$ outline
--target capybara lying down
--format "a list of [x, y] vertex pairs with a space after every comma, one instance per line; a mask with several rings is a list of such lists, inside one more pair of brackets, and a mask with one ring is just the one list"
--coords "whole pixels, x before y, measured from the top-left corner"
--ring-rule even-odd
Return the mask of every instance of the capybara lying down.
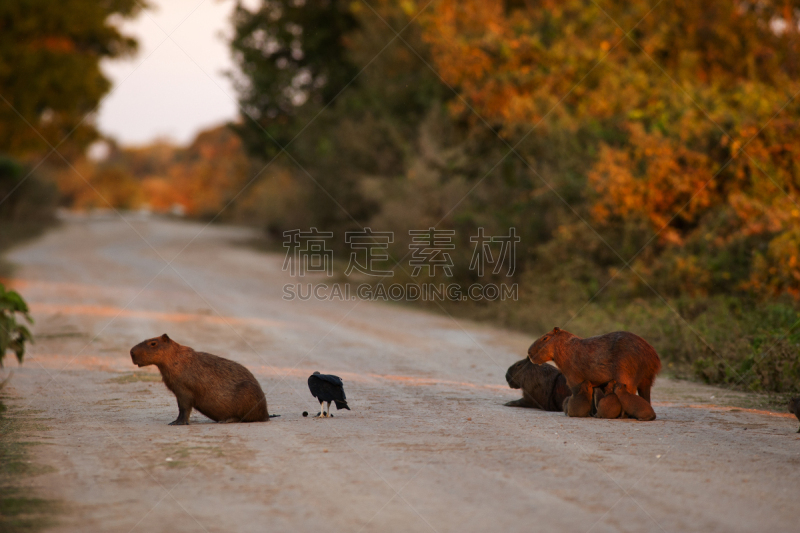
[[269, 420], [265, 396], [258, 382], [250, 371], [239, 363], [203, 352], [195, 352], [192, 348], [178, 344], [164, 334], [160, 337], [149, 339], [133, 347], [130, 352], [133, 363], [139, 366], [156, 365], [160, 371], [165, 384], [176, 396], [179, 409], [178, 418], [169, 425], [188, 425], [191, 412], [194, 408], [216, 422], [252, 422]]
[[[615, 381], [619, 390], [623, 389], [633, 396], [638, 391], [641, 398], [649, 405], [650, 397], [650, 390], [661, 367], [660, 359], [654, 348], [643, 339], [633, 333], [621, 331], [583, 339], [557, 327], [533, 343], [528, 352], [529, 359], [535, 364], [542, 364], [552, 360], [564, 375], [571, 390], [577, 390], [585, 382], [589, 387], [589, 397], [591, 401], [593, 387]], [[626, 400], [620, 397], [623, 406], [629, 414], [633, 414], [625, 407]], [[635, 411], [641, 411], [641, 407], [637, 403]]]
[[507, 402], [505, 406], [535, 408], [550, 411], [560, 411], [565, 398], [569, 396], [570, 392], [563, 374], [551, 365], [533, 365], [529, 359], [525, 358], [510, 366], [505, 378], [512, 389], [522, 389], [523, 397], [517, 400]]
[[[794, 414], [800, 421], [800, 397], [795, 397], [790, 400], [789, 405], [789, 411]], [[800, 433], [800, 429], [798, 429], [798, 433]]]

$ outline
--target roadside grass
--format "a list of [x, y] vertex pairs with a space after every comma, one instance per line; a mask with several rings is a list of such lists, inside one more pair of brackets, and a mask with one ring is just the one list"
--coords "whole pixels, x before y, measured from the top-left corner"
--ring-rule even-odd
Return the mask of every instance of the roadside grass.
[[[517, 277], [490, 281], [518, 284], [518, 299], [503, 301], [422, 301], [389, 303], [491, 324], [519, 331], [530, 336], [531, 342], [557, 325], [583, 338], [621, 329], [631, 331], [643, 337], [657, 349], [664, 365], [662, 376], [693, 381], [753, 394], [745, 398], [736, 396], [736, 406], [785, 411], [789, 397], [800, 393], [800, 302], [787, 296], [765, 301], [742, 291], [711, 295], [657, 295], [647, 287], [632, 288], [621, 279], [609, 281], [607, 286], [601, 286], [595, 281], [587, 281], [557, 269], [530, 271]], [[275, 241], [265, 238], [239, 243], [263, 253], [284, 254]], [[380, 282], [386, 284], [415, 282], [436, 283], [455, 281], [442, 279], [416, 280], [400, 275]], [[332, 281], [340, 283], [375, 283], [375, 281], [338, 275]], [[334, 272], [343, 272], [347, 264], [343, 258], [334, 257]]]
[[521, 285], [519, 301], [495, 302], [487, 304], [444, 304], [446, 310], [454, 316], [489, 322], [523, 332], [530, 336], [531, 342], [557, 325], [583, 338], [617, 330], [628, 330], [640, 335], [653, 345], [661, 356], [664, 376], [695, 381], [732, 390], [753, 393], [741, 407], [768, 408], [785, 411], [789, 397], [800, 393], [800, 305], [789, 298], [770, 302], [759, 302], [739, 295], [671, 298], [663, 301], [659, 298], [606, 298], [586, 304], [590, 296], [563, 290], [558, 297], [545, 293], [540, 288]]
[[30, 458], [30, 449], [39, 443], [21, 440], [28, 431], [48, 429], [36, 411], [23, 411], [7, 405], [9, 396], [0, 392], [0, 531], [7, 533], [26, 533], [40, 531], [57, 523], [56, 517], [63, 511], [60, 502], [37, 497], [24, 483], [26, 478], [37, 475], [54, 471], [54, 468], [33, 463]]

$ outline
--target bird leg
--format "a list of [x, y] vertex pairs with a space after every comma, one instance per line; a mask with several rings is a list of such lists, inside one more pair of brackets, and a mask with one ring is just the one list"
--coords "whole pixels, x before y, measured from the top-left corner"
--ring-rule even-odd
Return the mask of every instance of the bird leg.
[[326, 417], [330, 417], [331, 415], [331, 401], [327, 402], [327, 412]]
[[324, 403], [322, 400], [320, 403], [320, 412], [318, 418], [320, 418], [324, 417], [324, 410], [323, 405], [324, 407]]

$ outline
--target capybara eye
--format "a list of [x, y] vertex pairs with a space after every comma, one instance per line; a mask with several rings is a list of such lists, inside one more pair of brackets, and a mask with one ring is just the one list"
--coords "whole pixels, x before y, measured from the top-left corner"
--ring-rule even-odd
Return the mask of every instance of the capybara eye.
[[157, 343], [154, 341], [150, 343], [151, 348], [152, 347], [155, 347]]

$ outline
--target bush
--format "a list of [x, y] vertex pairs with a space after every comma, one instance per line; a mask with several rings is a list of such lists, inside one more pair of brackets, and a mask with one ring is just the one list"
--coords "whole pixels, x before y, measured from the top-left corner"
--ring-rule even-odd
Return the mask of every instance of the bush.
[[15, 352], [18, 362], [22, 362], [24, 355], [26, 342], [32, 342], [32, 336], [28, 328], [18, 322], [18, 315], [30, 324], [33, 324], [27, 305], [20, 295], [14, 291], [8, 290], [0, 283], [0, 367], [3, 367], [3, 360], [7, 351]]

